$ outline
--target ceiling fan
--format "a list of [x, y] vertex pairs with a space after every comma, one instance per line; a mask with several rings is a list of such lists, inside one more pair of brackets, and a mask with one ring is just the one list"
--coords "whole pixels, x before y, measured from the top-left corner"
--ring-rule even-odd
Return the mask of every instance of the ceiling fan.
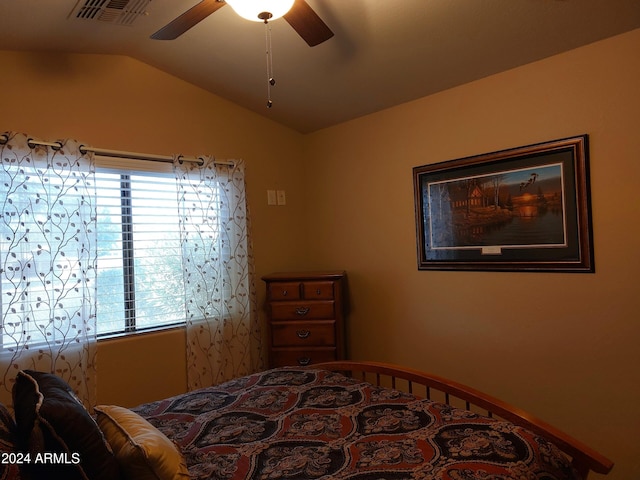
[[[292, 7], [283, 17], [291, 26], [306, 42], [310, 46], [315, 46], [331, 38], [334, 34], [324, 22], [308, 4], [305, 0], [295, 0]], [[200, 22], [226, 4], [225, 0], [201, 0], [200, 2], [182, 14], [152, 35], [151, 39], [166, 40], [173, 40]], [[257, 20], [267, 21], [270, 17], [265, 18], [261, 17]]]

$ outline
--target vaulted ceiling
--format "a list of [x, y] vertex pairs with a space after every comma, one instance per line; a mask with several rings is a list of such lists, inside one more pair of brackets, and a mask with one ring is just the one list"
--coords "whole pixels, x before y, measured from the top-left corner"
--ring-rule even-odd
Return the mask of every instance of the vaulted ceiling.
[[[127, 55], [158, 68], [303, 133], [310, 132], [437, 92], [640, 27], [640, 0], [305, 0], [336, 35], [315, 47], [309, 47], [283, 18], [271, 22], [273, 69], [276, 84], [271, 91], [273, 108], [267, 108], [267, 87], [265, 25], [241, 19], [230, 7], [220, 8], [175, 40], [156, 40], [149, 38], [153, 33], [196, 4], [197, 0], [0, 0], [0, 49]], [[78, 13], [85, 4], [98, 5], [103, 11], [103, 19], [78, 18]], [[141, 9], [126, 17], [104, 13], [135, 8]]]

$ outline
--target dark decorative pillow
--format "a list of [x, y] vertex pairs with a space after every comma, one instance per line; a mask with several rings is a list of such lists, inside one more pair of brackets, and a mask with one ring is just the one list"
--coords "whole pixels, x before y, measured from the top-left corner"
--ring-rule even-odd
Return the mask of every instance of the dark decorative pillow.
[[122, 478], [119, 466], [109, 446], [95, 421], [77, 398], [68, 384], [56, 375], [28, 370], [18, 372], [13, 390], [14, 407], [17, 430], [16, 437], [18, 450], [29, 454], [29, 463], [23, 465], [23, 471], [28, 473], [30, 478], [100, 480], [116, 480]]
[[19, 478], [19, 468], [17, 458], [13, 462], [15, 453], [15, 438], [16, 428], [14, 420], [5, 405], [0, 403], [0, 453], [5, 461], [0, 462], [0, 480], [15, 480]]

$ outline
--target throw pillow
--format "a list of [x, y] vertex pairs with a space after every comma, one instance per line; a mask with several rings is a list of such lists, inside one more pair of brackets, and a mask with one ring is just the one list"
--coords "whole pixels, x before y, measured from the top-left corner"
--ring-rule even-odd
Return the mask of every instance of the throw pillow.
[[114, 452], [126, 477], [132, 480], [180, 480], [190, 478], [183, 456], [171, 440], [146, 420], [131, 410], [117, 406], [104, 405], [95, 407], [98, 423]]
[[24, 466], [32, 478], [55, 478], [91, 480], [116, 480], [122, 478], [118, 463], [96, 422], [87, 411], [66, 382], [55, 374], [24, 370], [18, 373], [13, 390], [14, 407], [17, 430], [17, 446], [22, 452], [30, 454], [30, 463]]

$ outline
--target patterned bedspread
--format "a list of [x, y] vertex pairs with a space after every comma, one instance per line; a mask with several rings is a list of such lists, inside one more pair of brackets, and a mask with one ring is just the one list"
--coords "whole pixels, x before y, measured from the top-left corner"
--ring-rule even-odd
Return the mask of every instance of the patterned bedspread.
[[323, 479], [376, 480], [444, 479], [459, 480], [493, 479], [545, 480], [578, 478], [557, 448], [544, 439], [509, 423], [488, 418], [393, 390], [377, 387], [326, 371], [295, 368], [282, 368], [251, 375], [223, 384], [137, 407], [133, 409], [179, 445], [184, 453], [191, 476], [196, 479], [279, 479], [302, 480]]

